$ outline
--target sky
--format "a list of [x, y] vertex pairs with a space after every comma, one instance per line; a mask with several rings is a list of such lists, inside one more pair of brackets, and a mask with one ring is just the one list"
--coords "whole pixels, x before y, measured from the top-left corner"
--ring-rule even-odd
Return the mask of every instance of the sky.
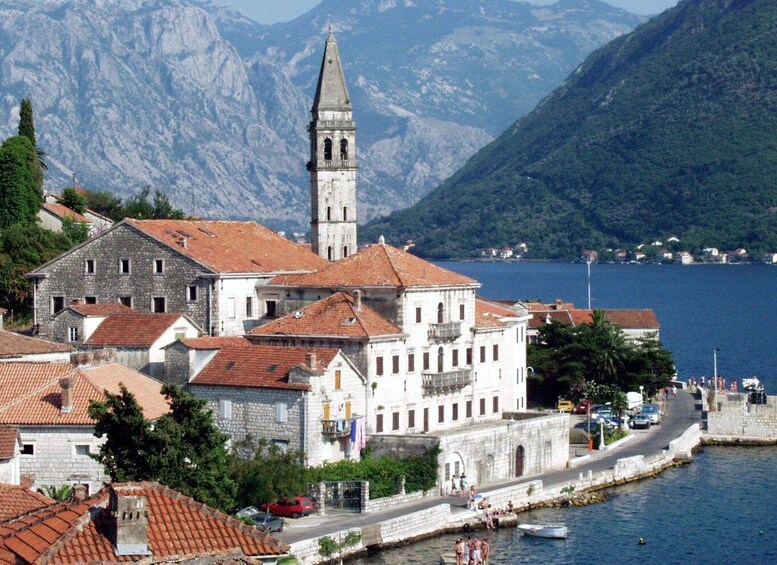
[[[301, 15], [322, 1], [320, 0], [218, 0], [218, 3], [232, 5], [240, 10], [246, 15], [261, 23], [267, 24], [291, 20]], [[656, 14], [677, 4], [678, 0], [603, 0], [608, 3], [638, 14]], [[553, 4], [555, 0], [527, 0], [536, 4]]]

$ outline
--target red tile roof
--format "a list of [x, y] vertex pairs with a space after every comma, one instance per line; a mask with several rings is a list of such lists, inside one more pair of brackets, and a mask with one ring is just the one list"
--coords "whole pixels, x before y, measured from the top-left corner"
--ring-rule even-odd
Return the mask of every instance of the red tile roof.
[[142, 220], [126, 219], [126, 223], [154, 238], [172, 247], [177, 251], [201, 263], [216, 272], [243, 273], [276, 273], [311, 271], [325, 267], [329, 263], [306, 248], [291, 242], [272, 231], [254, 222], [232, 221], [168, 220]]
[[73, 347], [67, 344], [50, 342], [42, 339], [26, 336], [12, 332], [0, 330], [0, 357], [16, 357], [24, 355], [67, 352], [73, 351]]
[[188, 348], [196, 350], [211, 350], [220, 349], [227, 346], [234, 347], [250, 347], [252, 344], [244, 338], [239, 336], [204, 336], [196, 338], [183, 338], [178, 341]]
[[145, 313], [130, 311], [131, 312], [111, 315], [101, 322], [92, 334], [83, 344], [93, 346], [120, 347], [150, 347], [172, 326], [181, 318], [183, 314], [173, 313]]
[[484, 328], [503, 327], [508, 324], [501, 319], [507, 317], [517, 317], [516, 313], [508, 308], [496, 303], [477, 298], [475, 305], [475, 326], [479, 328]]
[[44, 202], [41, 207], [60, 219], [69, 218], [77, 222], [85, 223], [89, 223], [89, 220], [81, 214], [59, 203], [48, 202]]
[[[147, 482], [110, 485], [82, 502], [73, 501], [57, 504], [21, 518], [0, 525], [0, 559], [18, 558], [31, 563], [67, 564], [80, 563], [115, 563], [141, 561], [154, 562], [175, 562], [208, 558], [208, 562], [221, 563], [236, 559], [287, 554], [290, 548], [286, 543], [162, 485]], [[153, 556], [133, 555], [117, 556], [112, 541], [110, 502], [111, 490], [121, 496], [142, 496], [146, 500], [148, 548]]]
[[[90, 400], [104, 400], [104, 389], [114, 394], [120, 392], [119, 383], [123, 383], [136, 397], [147, 418], [155, 419], [168, 411], [169, 406], [161, 393], [161, 383], [127, 367], [113, 363], [101, 366], [72, 368], [69, 363], [38, 363], [8, 362], [0, 364], [0, 424], [23, 425], [93, 425], [94, 421], [88, 415], [87, 410]], [[61, 412], [62, 395], [59, 380], [65, 376], [74, 378], [73, 390], [73, 409], [66, 413]]]
[[2, 504], [0, 504], [0, 522], [2, 522], [56, 503], [53, 499], [18, 485], [10, 485], [0, 483], [0, 500], [2, 500]]
[[18, 427], [12, 426], [0, 426], [0, 460], [5, 459], [5, 460], [13, 458], [18, 452], [18, 448], [20, 443]]
[[[613, 325], [623, 329], [657, 329], [661, 328], [654, 311], [649, 309], [603, 309], [605, 320]], [[593, 317], [593, 310], [572, 308], [563, 310], [549, 310], [539, 311], [535, 310], [529, 323], [529, 328], [538, 328], [547, 323], [547, 318], [575, 326], [592, 323]]]
[[385, 287], [398, 288], [479, 285], [475, 280], [460, 274], [444, 269], [411, 254], [385, 244], [376, 244], [313, 273], [298, 275], [280, 275], [271, 279], [270, 284], [297, 287], [330, 288], [354, 288]]
[[120, 303], [99, 303], [95, 304], [71, 304], [68, 308], [84, 316], [102, 316], [114, 314], [130, 313], [134, 312], [134, 310]]
[[311, 348], [256, 345], [251, 347], [223, 348], [214, 357], [191, 382], [192, 385], [214, 385], [305, 390], [310, 388], [308, 384], [288, 383], [288, 375], [291, 369], [300, 366], [307, 368], [307, 354], [315, 353], [317, 361], [315, 371], [322, 371], [329, 365], [339, 350], [335, 348]]
[[352, 338], [366, 338], [376, 336], [403, 334], [400, 329], [363, 303], [358, 311], [355, 306], [353, 297], [342, 291], [311, 304], [300, 310], [251, 330], [250, 335], [295, 335], [330, 336]]
[[537, 311], [531, 312], [531, 318], [528, 323], [528, 327], [534, 329], [542, 326], [552, 320], [567, 324], [573, 325], [574, 321], [569, 310], [547, 310], [545, 311]]

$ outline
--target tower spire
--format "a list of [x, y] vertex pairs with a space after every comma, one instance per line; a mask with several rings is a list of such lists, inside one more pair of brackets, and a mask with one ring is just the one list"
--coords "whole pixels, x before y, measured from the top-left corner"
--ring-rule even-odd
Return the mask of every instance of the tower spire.
[[313, 117], [308, 127], [311, 154], [308, 166], [311, 176], [311, 236], [313, 251], [323, 258], [333, 261], [343, 258], [356, 251], [356, 163], [355, 139], [356, 125], [353, 119], [352, 107], [336, 41], [330, 23], [311, 113]]

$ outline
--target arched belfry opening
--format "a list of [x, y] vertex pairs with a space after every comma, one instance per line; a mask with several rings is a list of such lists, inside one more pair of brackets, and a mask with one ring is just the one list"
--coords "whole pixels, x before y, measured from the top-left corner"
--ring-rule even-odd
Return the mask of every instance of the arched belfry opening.
[[324, 160], [327, 161], [331, 161], [332, 159], [332, 140], [328, 138], [324, 140]]
[[341, 139], [340, 142], [340, 159], [344, 161], [348, 161], [348, 140], [346, 139]]

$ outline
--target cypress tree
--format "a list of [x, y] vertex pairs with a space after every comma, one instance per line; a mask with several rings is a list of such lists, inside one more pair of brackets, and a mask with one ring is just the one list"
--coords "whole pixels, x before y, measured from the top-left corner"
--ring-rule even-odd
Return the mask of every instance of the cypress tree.
[[25, 136], [31, 141], [33, 148], [37, 148], [33, 116], [32, 104], [30, 99], [24, 98], [21, 103], [20, 114], [20, 119], [18, 133], [21, 136]]

